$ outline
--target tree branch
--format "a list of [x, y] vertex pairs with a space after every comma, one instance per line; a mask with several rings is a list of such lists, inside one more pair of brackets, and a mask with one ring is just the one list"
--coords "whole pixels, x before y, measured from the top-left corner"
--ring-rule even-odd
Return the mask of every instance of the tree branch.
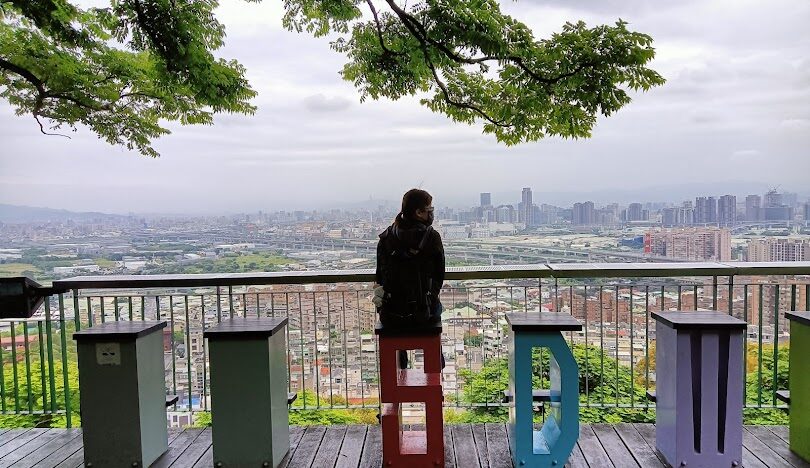
[[45, 89], [43, 81], [41, 80], [29, 70], [12, 63], [0, 57], [0, 68], [10, 71], [24, 78], [35, 87], [40, 94], [45, 94]]
[[[441, 42], [431, 38], [428, 34], [426, 27], [412, 15], [408, 13], [397, 5], [394, 0], [386, 0], [386, 2], [415, 37], [422, 42], [426, 42], [440, 50], [445, 56], [458, 63], [474, 65], [492, 61], [504, 61], [512, 63], [517, 66], [534, 80], [547, 85], [553, 85], [564, 79], [575, 75], [587, 67], [591, 67], [596, 64], [588, 62], [579, 65], [575, 70], [550, 78], [544, 77], [529, 68], [525, 63], [522, 57], [512, 55], [508, 55], [503, 57], [491, 56], [485, 56], [472, 58], [464, 56], [451, 49]], [[414, 27], [408, 27], [409, 24]]]
[[379, 41], [380, 45], [384, 52], [390, 54], [402, 56], [407, 55], [402, 52], [395, 52], [391, 50], [386, 46], [384, 42], [382, 28], [378, 15], [376, 8], [375, 8], [372, 0], [365, 0], [370, 9], [374, 18], [376, 26], [377, 34]]

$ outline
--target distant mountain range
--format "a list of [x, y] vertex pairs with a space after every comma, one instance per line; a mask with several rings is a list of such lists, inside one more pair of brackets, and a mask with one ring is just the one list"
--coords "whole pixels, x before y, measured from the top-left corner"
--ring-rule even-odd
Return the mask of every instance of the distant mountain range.
[[123, 218], [125, 216], [96, 212], [73, 212], [68, 210], [36, 207], [21, 206], [5, 204], [0, 204], [0, 222], [12, 224], [17, 223], [44, 222], [61, 222], [71, 220], [77, 221], [110, 220]]

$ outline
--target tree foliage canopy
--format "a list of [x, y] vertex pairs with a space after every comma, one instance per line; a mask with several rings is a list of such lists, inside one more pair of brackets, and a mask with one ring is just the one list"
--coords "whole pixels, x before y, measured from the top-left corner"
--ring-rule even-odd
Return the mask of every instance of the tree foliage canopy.
[[[583, 22], [566, 24], [548, 39], [537, 39], [526, 25], [502, 12], [496, 0], [423, 0], [409, 3], [392, 0], [284, 0], [283, 25], [292, 30], [332, 38], [331, 47], [348, 57], [341, 75], [357, 87], [362, 99], [399, 98], [410, 95], [421, 95], [423, 105], [460, 123], [484, 122], [484, 130], [508, 145], [549, 136], [589, 137], [598, 115], [610, 115], [631, 101], [627, 90], [645, 90], [665, 82], [659, 74], [645, 66], [655, 57], [650, 36], [629, 30], [625, 22], [588, 28]], [[109, 7], [80, 9], [69, 0], [0, 0], [0, 96], [11, 104], [19, 115], [33, 115], [43, 132], [84, 125], [111, 144], [119, 144], [151, 156], [158, 156], [151, 142], [168, 131], [161, 121], [178, 121], [184, 124], [211, 124], [214, 112], [254, 113], [255, 107], [249, 102], [256, 94], [245, 78], [245, 70], [237, 61], [218, 58], [213, 53], [224, 44], [224, 26], [213, 16], [218, 0], [111, 0]]]

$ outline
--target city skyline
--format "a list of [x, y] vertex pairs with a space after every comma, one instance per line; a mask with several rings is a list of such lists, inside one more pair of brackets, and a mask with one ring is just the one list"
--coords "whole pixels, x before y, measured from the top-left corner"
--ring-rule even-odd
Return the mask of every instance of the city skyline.
[[336, 75], [344, 60], [329, 50], [328, 41], [288, 32], [280, 27], [281, 4], [225, 3], [217, 12], [228, 29], [228, 42], [222, 54], [242, 60], [259, 94], [256, 116], [218, 116], [213, 127], [171, 127], [174, 133], [157, 142], [163, 158], [151, 160], [98, 140], [81, 129], [69, 139], [39, 135], [34, 120], [13, 116], [9, 104], [0, 104], [0, 203], [112, 212], [230, 212], [323, 206], [324, 202], [346, 203], [369, 198], [394, 200], [410, 187], [423, 186], [450, 206], [462, 204], [471, 184], [492, 192], [494, 203], [516, 187], [533, 186], [535, 200], [558, 204], [558, 200], [543, 200], [543, 193], [613, 192], [671, 185], [761, 184], [754, 194], [781, 183], [783, 190], [801, 191], [810, 168], [806, 152], [810, 139], [810, 96], [808, 85], [810, 33], [804, 25], [810, 6], [801, 0], [784, 0], [776, 7], [718, 0], [671, 5], [639, 0], [604, 4], [504, 2], [503, 9], [527, 22], [541, 38], [559, 29], [565, 21], [585, 20], [590, 25], [615, 22], [620, 17], [654, 37], [658, 55], [653, 65], [669, 82], [647, 93], [633, 93], [634, 103], [610, 118], [599, 120], [592, 139], [572, 141], [553, 139], [512, 147], [501, 146], [475, 128], [453, 123], [418, 106], [417, 98], [359, 104], [356, 91]]

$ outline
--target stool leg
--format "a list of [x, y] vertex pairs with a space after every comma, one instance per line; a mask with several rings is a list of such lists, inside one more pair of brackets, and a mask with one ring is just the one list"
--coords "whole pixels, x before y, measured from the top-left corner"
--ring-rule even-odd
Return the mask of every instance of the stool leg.
[[[541, 333], [516, 333], [510, 357], [510, 377], [511, 387], [514, 397], [514, 405], [510, 409], [510, 442], [512, 446], [513, 458], [515, 466], [554, 467], [564, 465], [573, 449], [579, 434], [578, 409], [578, 369], [572, 353], [560, 332], [545, 332]], [[551, 411], [540, 431], [533, 431], [532, 410], [532, 352], [533, 348], [547, 348], [551, 353]]]

